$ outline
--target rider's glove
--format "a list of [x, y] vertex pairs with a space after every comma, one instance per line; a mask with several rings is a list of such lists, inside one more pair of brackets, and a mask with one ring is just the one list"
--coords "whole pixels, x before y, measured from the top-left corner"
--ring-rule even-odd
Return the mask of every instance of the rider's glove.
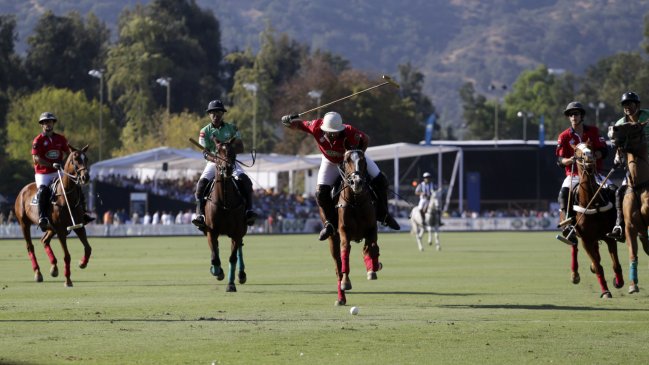
[[281, 118], [281, 120], [282, 124], [288, 127], [291, 126], [291, 120], [300, 117], [296, 114], [291, 114], [293, 115], [286, 115]]
[[61, 170], [61, 165], [58, 163], [54, 163], [52, 164], [53, 168], [55, 168], [57, 170]]

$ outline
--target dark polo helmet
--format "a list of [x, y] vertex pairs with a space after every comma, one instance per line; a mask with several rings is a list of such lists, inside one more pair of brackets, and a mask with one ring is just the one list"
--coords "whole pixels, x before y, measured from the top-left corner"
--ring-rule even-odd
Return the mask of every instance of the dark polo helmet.
[[43, 112], [40, 116], [39, 120], [39, 124], [41, 124], [45, 121], [49, 120], [53, 120], [55, 123], [57, 120], [57, 119], [55, 115], [53, 113], [49, 112]]
[[634, 102], [636, 103], [640, 103], [640, 99], [638, 95], [634, 92], [627, 92], [622, 95], [620, 103], [622, 104], [628, 101]]
[[206, 110], [206, 112], [215, 111], [220, 111], [227, 112], [221, 100], [213, 100], [211, 101], [210, 101]]
[[564, 111], [564, 116], [568, 116], [571, 111], [576, 110], [580, 111], [583, 117], [586, 113], [585, 109], [581, 103], [577, 101], [574, 101], [569, 103], [566, 107]]

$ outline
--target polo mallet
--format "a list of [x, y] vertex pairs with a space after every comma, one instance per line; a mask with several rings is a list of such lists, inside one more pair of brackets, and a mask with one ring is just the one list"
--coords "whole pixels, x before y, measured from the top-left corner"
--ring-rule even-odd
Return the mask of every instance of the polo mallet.
[[291, 115], [292, 119], [326, 107], [336, 103], [350, 98], [357, 95], [388, 84], [393, 86], [397, 88], [401, 87], [387, 75], [382, 75], [382, 79], [386, 81], [381, 83], [349, 95], [341, 98], [319, 106], [315, 108], [293, 115]]
[[70, 216], [73, 225], [67, 227], [68, 232], [75, 229], [82, 228], [84, 224], [76, 224], [69, 204], [65, 190], [65, 189], [62, 184], [62, 177], [60, 168], [57, 168], [57, 172], [59, 177], [59, 181], [61, 182], [61, 190], [63, 193], [64, 198], [66, 202], [66, 205], [68, 209]]
[[[612, 168], [605, 178], [603, 180], [599, 187], [596, 191], [593, 196], [584, 209], [584, 212], [588, 210], [590, 206], [597, 197], [598, 195], [605, 183], [609, 178], [611, 174], [615, 171], [615, 168]], [[569, 245], [575, 245], [571, 242], [566, 238], [561, 235], [557, 235], [557, 239]], [[568, 238], [575, 230], [576, 226], [581, 220], [585, 214], [582, 214], [578, 219], [572, 229], [567, 235]]]

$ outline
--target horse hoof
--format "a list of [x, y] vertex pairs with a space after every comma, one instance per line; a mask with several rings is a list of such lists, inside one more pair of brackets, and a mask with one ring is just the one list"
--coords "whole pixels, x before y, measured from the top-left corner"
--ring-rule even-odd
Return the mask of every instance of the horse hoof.
[[614, 287], [617, 289], [619, 289], [623, 287], [624, 285], [624, 280], [622, 279], [618, 281], [618, 280], [616, 277], [614, 280]]
[[210, 273], [217, 278], [218, 281], [222, 281], [224, 278], [224, 272], [222, 269], [222, 268], [212, 265], [210, 269]]
[[50, 272], [51, 276], [53, 277], [57, 277], [59, 273], [58, 268], [57, 266], [52, 266]]
[[629, 294], [638, 293], [639, 291], [639, 287], [636, 285], [630, 285], [629, 288], [628, 292]]
[[441, 246], [440, 245], [436, 245], [436, 249], [437, 251], [441, 251]]
[[593, 266], [592, 264], [589, 266], [590, 268], [591, 273], [595, 274], [596, 272], [596, 271]]
[[239, 271], [238, 278], [239, 284], [245, 284], [247, 280], [247, 276], [245, 272], [241, 271], [240, 273]]
[[72, 282], [68, 280], [68, 282], [67, 280], [64, 284], [64, 287], [71, 288], [73, 287], [73, 283]]
[[367, 280], [377, 280], [377, 276], [376, 272], [372, 271], [368, 271], [370, 272], [367, 272]]
[[80, 269], [84, 269], [86, 268], [88, 264], [88, 260], [84, 259], [79, 261], [79, 267]]
[[36, 272], [34, 277], [34, 281], [37, 282], [43, 282], [43, 277], [41, 273], [39, 272], [41, 271], [37, 272]]
[[226, 292], [236, 292], [237, 290], [236, 291], [236, 286], [233, 284], [228, 284], [226, 287]]
[[341, 282], [341, 290], [344, 291], [350, 290], [352, 289], [352, 285], [351, 281], [348, 280], [346, 281]]
[[600, 298], [604, 299], [608, 299], [612, 298], [612, 294], [608, 291], [606, 291], [601, 294]]
[[580, 282], [580, 275], [577, 273], [572, 273], [572, 275], [571, 280], [573, 284], [579, 284]]
[[345, 306], [346, 304], [346, 300], [336, 300], [335, 305], [336, 306]]

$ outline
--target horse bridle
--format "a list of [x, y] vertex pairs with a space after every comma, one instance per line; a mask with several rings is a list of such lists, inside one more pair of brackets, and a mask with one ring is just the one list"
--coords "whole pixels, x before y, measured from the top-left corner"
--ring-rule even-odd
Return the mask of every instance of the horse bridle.
[[[341, 190], [348, 186], [350, 187], [354, 185], [356, 180], [362, 184], [366, 183], [366, 179], [364, 175], [364, 171], [361, 171], [360, 165], [360, 158], [356, 157], [357, 158], [353, 158], [355, 170], [349, 173], [345, 172], [341, 165], [338, 166], [339, 173], [345, 183], [341, 189]], [[358, 149], [345, 151], [345, 154], [356, 154], [357, 157], [359, 153], [363, 153], [363, 151]]]
[[[66, 175], [71, 178], [71, 179], [75, 184], [79, 185], [80, 173], [83, 171], [87, 170], [87, 166], [78, 167], [78, 165], [75, 160], [75, 159], [70, 156], [68, 159], [72, 165], [75, 174], [73, 175], [69, 173], [64, 169], [60, 172], [65, 175]], [[72, 152], [73, 153], [77, 153], [81, 156], [85, 156], [82, 152], [76, 151]]]

